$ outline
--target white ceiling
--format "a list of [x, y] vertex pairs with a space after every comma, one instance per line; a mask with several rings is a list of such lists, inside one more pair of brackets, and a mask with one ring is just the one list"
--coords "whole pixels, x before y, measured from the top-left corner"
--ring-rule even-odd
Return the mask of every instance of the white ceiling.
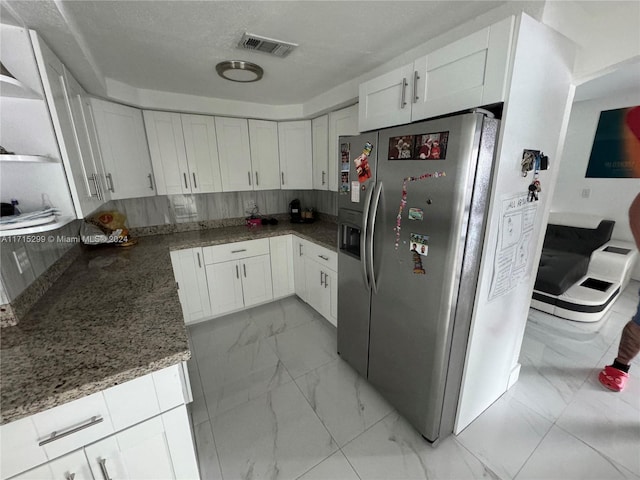
[[[90, 1], [43, 0], [39, 1], [9, 0], [10, 4], [29, 26], [37, 30], [82, 82], [90, 68], [95, 78], [102, 76], [139, 88], [276, 105], [300, 103], [367, 72], [412, 48], [504, 3], [500, 1], [164, 1]], [[300, 44], [298, 48], [285, 59], [235, 48], [244, 31]], [[248, 60], [259, 64], [265, 69], [264, 79], [257, 83], [239, 84], [220, 79], [213, 69], [218, 62], [230, 59]]]

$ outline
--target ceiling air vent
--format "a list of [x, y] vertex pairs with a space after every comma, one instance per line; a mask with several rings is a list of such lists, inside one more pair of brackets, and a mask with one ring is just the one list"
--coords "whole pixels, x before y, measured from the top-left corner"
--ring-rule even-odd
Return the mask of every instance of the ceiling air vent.
[[258, 51], [280, 57], [285, 57], [294, 49], [299, 45], [296, 44], [282, 41], [256, 35], [249, 33], [245, 33], [238, 45], [239, 48], [250, 50]]

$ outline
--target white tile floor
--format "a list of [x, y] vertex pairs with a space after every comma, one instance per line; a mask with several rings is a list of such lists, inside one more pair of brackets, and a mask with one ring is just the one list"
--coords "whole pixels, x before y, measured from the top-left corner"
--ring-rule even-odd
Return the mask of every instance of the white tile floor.
[[640, 479], [640, 359], [636, 359], [628, 387], [621, 395], [603, 389], [596, 380], [599, 369], [615, 357], [621, 330], [635, 309], [640, 282], [632, 282], [604, 319], [594, 324], [568, 322], [531, 309], [521, 353], [522, 368], [519, 382], [458, 436], [447, 438], [434, 450], [381, 397], [336, 355], [336, 330], [304, 303], [294, 297], [189, 327], [194, 356], [189, 363], [194, 400], [191, 409], [202, 480], [299, 479], [303, 480], [448, 479]]

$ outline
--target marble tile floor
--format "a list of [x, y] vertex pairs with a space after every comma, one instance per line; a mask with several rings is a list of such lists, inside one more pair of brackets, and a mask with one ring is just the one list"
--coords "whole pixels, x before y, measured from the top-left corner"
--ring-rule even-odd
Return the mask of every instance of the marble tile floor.
[[407, 422], [336, 354], [336, 330], [296, 296], [189, 327], [193, 356], [188, 364], [194, 397], [191, 412], [202, 480], [298, 479], [302, 480], [489, 479], [599, 480], [640, 478], [640, 359], [635, 360], [628, 388], [620, 394], [607, 391], [597, 381], [598, 370], [615, 357], [621, 330], [635, 309], [640, 282], [632, 281], [603, 320], [590, 324], [565, 321], [531, 309], [520, 358], [522, 368], [519, 381], [458, 436], [450, 436], [433, 449]]

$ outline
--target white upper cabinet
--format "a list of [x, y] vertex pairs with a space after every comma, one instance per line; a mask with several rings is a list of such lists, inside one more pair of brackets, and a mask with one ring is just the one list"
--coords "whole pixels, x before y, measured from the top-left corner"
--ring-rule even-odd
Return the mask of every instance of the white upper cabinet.
[[[63, 64], [33, 30], [31, 36], [49, 110], [71, 193], [77, 218], [83, 218], [101, 205], [97, 188], [92, 183], [92, 176], [95, 172], [90, 154], [90, 148], [86, 129], [80, 128], [76, 131], [76, 121], [80, 121], [82, 117], [81, 108], [77, 102], [77, 96], [84, 93], [77, 83], [73, 82], [73, 91], [69, 92], [68, 86], [65, 78], [65, 69]], [[81, 139], [77, 138], [80, 131]]]
[[134, 108], [115, 103], [92, 98], [91, 103], [103, 161], [106, 173], [107, 187], [111, 193], [111, 199], [119, 199], [151, 196], [156, 195], [150, 156], [146, 138], [142, 113], [139, 109]]
[[345, 135], [356, 135], [359, 133], [358, 126], [358, 104], [336, 111], [329, 113], [328, 171], [328, 189], [331, 191], [338, 191], [341, 159], [340, 152], [339, 137]]
[[313, 189], [320, 190], [328, 190], [329, 186], [328, 163], [329, 163], [328, 150], [328, 139], [329, 119], [327, 114], [312, 120], [312, 145], [313, 151], [312, 155], [313, 175]]
[[279, 173], [280, 169], [278, 137], [278, 122], [248, 119], [251, 159], [253, 175], [253, 190], [267, 190], [280, 189], [280, 177]]
[[399, 125], [411, 122], [411, 109], [409, 85], [414, 73], [413, 64], [409, 64], [363, 83], [359, 87], [359, 131], [366, 131], [393, 125]]
[[312, 158], [311, 121], [307, 120], [302, 121], [284, 122], [279, 122], [278, 126], [280, 161], [281, 189], [313, 189], [312, 174]]
[[157, 187], [159, 194], [179, 194], [221, 192], [222, 186], [214, 118], [206, 116], [152, 111], [144, 111], [144, 119]]
[[514, 16], [504, 20], [461, 39], [415, 60], [414, 64], [409, 64], [361, 84], [359, 92], [359, 130], [364, 131], [407, 123], [436, 116], [504, 101], [506, 94], [506, 82], [511, 52]]
[[411, 91], [412, 112], [411, 120], [415, 121], [430, 117], [503, 101], [505, 97], [506, 76], [511, 48], [510, 41], [513, 29], [513, 18], [511, 17], [450, 44], [416, 60], [414, 64], [414, 81]]
[[191, 193], [191, 180], [188, 169], [184, 139], [180, 114], [154, 111], [143, 111], [145, 127], [155, 176], [155, 181], [159, 194], [182, 194]]
[[188, 166], [190, 174], [191, 188], [192, 193], [209, 193], [222, 191], [222, 182], [220, 172], [220, 166], [217, 141], [214, 118], [209, 116], [181, 114], [181, 118]]
[[247, 119], [220, 117], [215, 117], [215, 125], [218, 144], [222, 182], [222, 190], [226, 192], [231, 191], [248, 191], [253, 190], [252, 170], [249, 137], [248, 124]]

